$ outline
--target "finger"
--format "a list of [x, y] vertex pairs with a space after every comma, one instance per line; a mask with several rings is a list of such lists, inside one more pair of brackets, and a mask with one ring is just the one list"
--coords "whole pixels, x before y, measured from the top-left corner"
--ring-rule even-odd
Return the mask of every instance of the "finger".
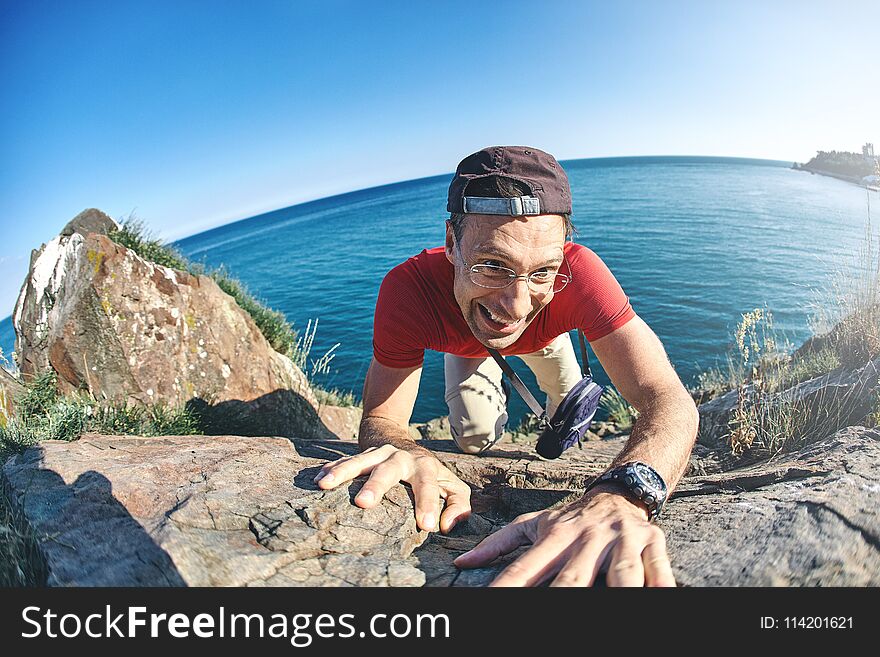
[[606, 577], [606, 582], [609, 587], [642, 587], [645, 583], [645, 573], [641, 555], [643, 544], [630, 535], [623, 535], [611, 551], [610, 563]]
[[370, 472], [377, 464], [389, 458], [396, 450], [391, 445], [385, 445], [379, 448], [367, 450], [360, 454], [350, 457], [345, 457], [331, 463], [325, 464], [319, 472], [314, 481], [322, 489], [329, 489], [363, 474]]
[[583, 543], [576, 547], [569, 559], [560, 569], [557, 576], [549, 586], [553, 587], [585, 587], [592, 586], [609, 552], [613, 546], [613, 542], [593, 539]]
[[531, 543], [528, 525], [538, 513], [521, 516], [506, 526], [487, 537], [471, 550], [460, 555], [453, 562], [458, 568], [470, 568], [482, 566], [490, 562], [499, 556], [511, 552], [521, 546]]
[[666, 549], [665, 537], [660, 529], [654, 526], [655, 531], [651, 541], [645, 548], [641, 555], [644, 566], [646, 586], [655, 587], [675, 587], [676, 583]]
[[492, 581], [490, 587], [515, 587], [532, 586], [538, 584], [554, 574], [559, 570], [565, 551], [570, 547], [570, 543], [558, 537], [547, 535], [534, 544], [530, 549], [503, 570], [501, 574]]
[[422, 471], [410, 482], [415, 500], [415, 508], [417, 522], [420, 528], [426, 531], [436, 531], [439, 513], [440, 495], [440, 488], [437, 482], [435, 473], [428, 471]]
[[404, 471], [400, 462], [392, 457], [373, 467], [371, 474], [355, 497], [354, 502], [362, 508], [368, 509], [376, 506], [393, 486], [399, 483], [404, 475]]
[[468, 518], [471, 514], [470, 496], [471, 494], [470, 488], [465, 484], [453, 490], [447, 491], [445, 497], [445, 506], [441, 514], [440, 521], [440, 529], [443, 534], [447, 533], [453, 529], [458, 523]]

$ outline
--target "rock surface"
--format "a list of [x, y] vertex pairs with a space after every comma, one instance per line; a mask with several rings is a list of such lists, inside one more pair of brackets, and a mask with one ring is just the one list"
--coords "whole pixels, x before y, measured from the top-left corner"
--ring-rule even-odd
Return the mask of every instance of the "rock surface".
[[318, 405], [318, 416], [328, 430], [337, 437], [342, 440], [357, 440], [358, 436], [360, 423], [363, 413], [362, 408], [355, 406], [339, 406], [324, 404]]
[[880, 485], [876, 476], [880, 455], [880, 430], [853, 426], [843, 429], [826, 439], [776, 459], [709, 476], [684, 479], [660, 524], [666, 532], [673, 569], [680, 586], [880, 586]]
[[[741, 586], [814, 585], [853, 586], [880, 585], [880, 486], [874, 473], [880, 458], [880, 430], [849, 426], [824, 440], [777, 459], [721, 471], [732, 466], [726, 454], [696, 446], [689, 469], [658, 523], [664, 530], [676, 580], [682, 586]], [[476, 514], [446, 537], [435, 533], [414, 554], [429, 586], [485, 586], [524, 549], [485, 568], [459, 572], [452, 564], [453, 559], [520, 514], [533, 512], [579, 498], [585, 484], [602, 471], [625, 444], [626, 436], [586, 443], [583, 450], [572, 449], [556, 462], [537, 458], [528, 444], [500, 443], [482, 457], [460, 454], [446, 441], [424, 441], [452, 471], [475, 488], [471, 501]], [[302, 445], [303, 452], [328, 459], [355, 452], [354, 445], [317, 441]]]
[[90, 233], [95, 233], [106, 235], [113, 229], [119, 227], [119, 224], [109, 216], [100, 210], [95, 208], [90, 208], [81, 212], [69, 222], [65, 226], [60, 232], [60, 236], [68, 237], [76, 233], [86, 236]]
[[235, 586], [422, 585], [424, 577], [409, 554], [427, 535], [416, 528], [411, 501], [404, 487], [397, 487], [382, 504], [369, 511], [351, 504], [360, 483], [324, 493], [311, 482], [323, 462], [301, 456], [289, 441], [277, 438], [206, 437], [202, 436], [150, 438], [86, 435], [74, 443], [47, 441], [10, 459], [3, 468], [3, 481], [13, 504], [21, 510], [41, 541], [41, 550], [48, 564], [49, 585], [152, 586], [176, 585]]
[[[169, 585], [384, 585], [483, 586], [526, 548], [483, 568], [461, 572], [452, 565], [453, 559], [520, 514], [548, 508], [578, 498], [585, 484], [601, 472], [621, 449], [627, 437], [590, 442], [553, 462], [537, 458], [530, 444], [502, 442], [481, 457], [458, 453], [450, 440], [422, 441], [453, 471], [472, 486], [473, 516], [446, 536], [416, 531], [409, 490], [398, 485], [380, 507], [366, 512], [351, 503], [362, 479], [343, 489], [320, 492], [311, 481], [322, 463], [358, 452], [352, 441], [222, 437], [135, 438], [86, 435], [75, 443], [47, 442], [9, 460], [3, 469], [4, 485], [38, 536], [51, 573], [50, 584]], [[733, 468], [723, 455], [698, 445], [688, 470], [661, 518], [676, 579], [683, 586], [880, 585], [880, 490], [875, 473], [880, 454], [880, 430], [850, 427], [801, 450], [772, 460]]]
[[96, 397], [142, 403], [182, 404], [191, 400], [216, 419], [215, 425], [235, 434], [331, 437], [317, 416], [317, 402], [304, 374], [286, 357], [274, 351], [247, 313], [208, 276], [198, 276], [150, 263], [98, 232], [80, 232], [109, 226], [94, 210], [74, 219], [61, 234], [32, 254], [31, 267], [16, 305], [14, 319], [19, 366], [24, 378], [51, 367], [58, 373], [58, 386], [62, 393], [85, 389]]

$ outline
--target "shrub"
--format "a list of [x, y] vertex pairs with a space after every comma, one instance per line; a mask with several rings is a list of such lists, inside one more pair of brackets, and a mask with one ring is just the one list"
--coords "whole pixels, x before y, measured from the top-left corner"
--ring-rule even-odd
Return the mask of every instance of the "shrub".
[[600, 407], [604, 409], [608, 414], [607, 418], [609, 422], [613, 422], [618, 430], [623, 431], [630, 429], [633, 425], [639, 414], [613, 386], [608, 386], [603, 393], [600, 399]]
[[187, 271], [190, 264], [185, 257], [172, 247], [155, 238], [147, 228], [143, 221], [131, 215], [118, 227], [111, 229], [108, 233], [108, 237], [118, 244], [130, 249], [143, 259], [167, 267]]
[[856, 408], [854, 400], [861, 391], [853, 388], [844, 393], [834, 388], [823, 388], [817, 394], [796, 398], [794, 388], [797, 384], [834, 370], [841, 365], [838, 352], [827, 345], [812, 351], [803, 351], [795, 355], [775, 351], [778, 340], [773, 336], [772, 315], [765, 310], [756, 309], [744, 315], [735, 333], [739, 356], [734, 368], [738, 379], [736, 407], [728, 423], [730, 448], [736, 457], [756, 449], [756, 455], [770, 455], [799, 448], [813, 441], [826, 437], [851, 421]]
[[230, 295], [242, 309], [249, 314], [262, 334], [270, 344], [274, 350], [287, 356], [292, 356], [297, 339], [297, 335], [292, 326], [281, 312], [269, 308], [252, 296], [241, 282], [229, 275], [226, 269], [222, 267], [208, 274], [226, 294]]
[[520, 420], [519, 424], [509, 429], [512, 442], [534, 442], [538, 435], [542, 430], [540, 424], [539, 418], [532, 413], [528, 413]]
[[14, 510], [8, 499], [0, 491], [0, 586], [4, 587], [43, 586], [47, 577], [47, 568], [39, 550], [37, 538], [20, 515]]
[[83, 393], [62, 397], [57, 390], [57, 375], [51, 370], [36, 376], [25, 384], [25, 391], [16, 404], [16, 414], [0, 431], [0, 457], [19, 451], [42, 440], [73, 440], [85, 432], [152, 436], [165, 435], [187, 435], [204, 433], [201, 416], [187, 407], [171, 407], [160, 404], [149, 405], [131, 404], [127, 402], [99, 401]]
[[357, 407], [362, 405], [357, 399], [353, 392], [347, 391], [341, 391], [337, 388], [325, 389], [318, 387], [312, 387], [319, 404], [345, 407]]

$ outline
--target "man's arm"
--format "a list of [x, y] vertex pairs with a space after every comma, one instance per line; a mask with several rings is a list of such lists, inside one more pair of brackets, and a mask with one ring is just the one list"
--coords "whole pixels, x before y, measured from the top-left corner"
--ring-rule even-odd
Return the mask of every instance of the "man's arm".
[[[457, 522], [470, 514], [470, 488], [450, 471], [428, 450], [416, 444], [409, 435], [409, 422], [418, 392], [421, 366], [410, 368], [393, 368], [385, 366], [373, 358], [365, 380], [363, 396], [363, 415], [359, 432], [360, 454], [340, 459], [324, 466], [315, 480], [320, 488], [329, 489], [368, 473], [370, 477], [355, 497], [355, 504], [368, 509], [379, 503], [386, 492], [401, 481], [409, 483], [413, 490], [417, 523], [423, 530], [432, 531], [438, 528], [447, 533]], [[440, 511], [441, 499], [445, 501], [445, 507]]]
[[[472, 550], [460, 556], [455, 563], [463, 568], [480, 566], [523, 545], [533, 546], [502, 572], [492, 585], [521, 586], [534, 585], [555, 576], [553, 585], [568, 586], [591, 585], [603, 565], [608, 562], [608, 585], [674, 585], [662, 530], [648, 523], [647, 508], [622, 494], [612, 486], [603, 484], [593, 488], [579, 500], [560, 509], [523, 515], [488, 537]], [[640, 416], [627, 444], [614, 461], [615, 465], [637, 460], [649, 464], [661, 474], [671, 491], [682, 475], [695, 440], [699, 418], [695, 405], [675, 373], [658, 338], [644, 322], [637, 316], [622, 327], [592, 343], [593, 349], [617, 389], [639, 411]]]
[[697, 435], [699, 414], [692, 399], [672, 367], [659, 339], [642, 319], [636, 316], [620, 329], [592, 343], [591, 347], [614, 385], [624, 398], [638, 411], [639, 415], [626, 446], [614, 460], [613, 466], [639, 460], [650, 465], [664, 478], [670, 494], [684, 472]]
[[417, 447], [409, 434], [409, 423], [417, 396], [422, 368], [420, 366], [409, 368], [392, 368], [383, 365], [373, 358], [365, 378], [363, 393], [363, 414], [358, 438], [361, 451], [387, 444], [404, 449]]

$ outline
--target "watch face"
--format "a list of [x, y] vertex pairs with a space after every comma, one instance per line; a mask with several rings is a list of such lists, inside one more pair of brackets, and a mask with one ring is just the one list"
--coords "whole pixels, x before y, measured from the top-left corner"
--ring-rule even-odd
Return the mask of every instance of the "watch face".
[[635, 464], [633, 467], [640, 478], [651, 488], [655, 490], [662, 490], [664, 487], [664, 483], [651, 468], [649, 468], [642, 464]]

